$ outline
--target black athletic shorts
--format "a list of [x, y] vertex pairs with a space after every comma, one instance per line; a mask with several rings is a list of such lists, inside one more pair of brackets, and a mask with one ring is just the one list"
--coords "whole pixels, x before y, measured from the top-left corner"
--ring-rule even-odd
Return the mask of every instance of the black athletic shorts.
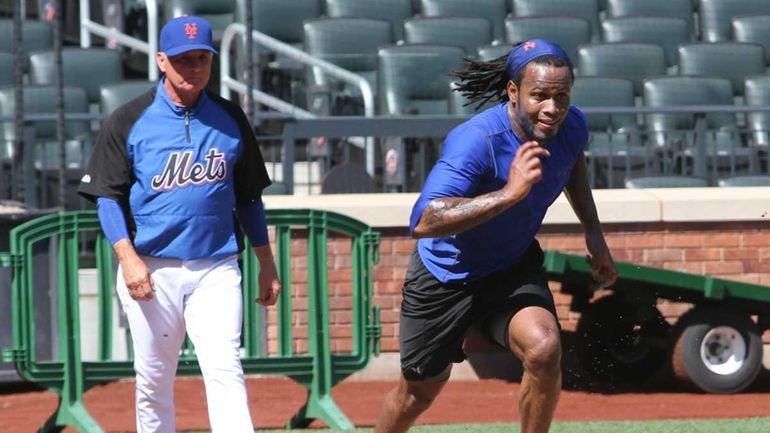
[[[416, 250], [411, 255], [402, 292], [403, 296], [400, 321], [400, 349], [402, 373], [407, 380], [423, 380], [437, 376], [444, 372], [451, 363], [461, 362], [466, 358], [462, 347], [466, 331], [474, 323], [478, 323], [493, 342], [507, 348], [507, 326], [510, 319], [518, 310], [528, 306], [540, 306], [548, 310], [556, 317], [553, 297], [548, 287], [543, 266], [544, 256], [538, 242], [534, 241], [520, 261], [508, 268], [478, 280], [466, 283], [442, 283], [427, 270]], [[507, 313], [507, 319], [490, 329], [489, 319]]]

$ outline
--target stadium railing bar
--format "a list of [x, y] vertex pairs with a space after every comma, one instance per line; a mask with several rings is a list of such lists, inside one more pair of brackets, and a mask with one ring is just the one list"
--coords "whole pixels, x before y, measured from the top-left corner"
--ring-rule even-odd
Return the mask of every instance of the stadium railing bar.
[[[267, 210], [268, 225], [273, 228], [278, 271], [284, 288], [276, 308], [275, 321], [277, 332], [275, 347], [267, 348], [267, 312], [253, 301], [258, 297], [257, 276], [259, 264], [250, 249], [242, 255], [244, 311], [242, 364], [246, 374], [269, 374], [286, 376], [307, 387], [307, 401], [286, 424], [290, 428], [305, 427], [314, 419], [321, 419], [333, 429], [352, 429], [353, 425], [336, 405], [331, 396], [332, 387], [351, 374], [364, 368], [374, 354], [379, 353], [380, 324], [378, 308], [373, 305], [372, 267], [378, 260], [379, 234], [362, 222], [326, 210]], [[72, 426], [82, 433], [104, 432], [83, 405], [84, 391], [101, 383], [134, 376], [130, 348], [125, 360], [114, 353], [115, 265], [110, 245], [101, 234], [95, 211], [52, 213], [29, 221], [11, 230], [10, 252], [0, 253], [0, 265], [12, 268], [12, 297], [13, 347], [3, 349], [3, 361], [14, 363], [21, 377], [59, 394], [59, 405], [40, 431], [59, 431], [65, 426]], [[350, 344], [344, 350], [331, 350], [330, 315], [341, 307], [328, 304], [330, 286], [327, 263], [327, 244], [345, 243], [349, 238], [351, 267], [349, 286], [351, 291], [350, 324]], [[84, 360], [81, 327], [82, 278], [78, 275], [85, 269], [81, 245], [88, 236], [95, 252], [92, 261], [96, 271], [98, 332], [96, 354]], [[50, 310], [55, 335], [49, 337], [55, 347], [50, 355], [41, 355], [38, 339], [46, 337], [38, 324], [41, 307], [33, 290], [41, 272], [33, 267], [36, 253], [46, 248], [52, 258]], [[201, 375], [191, 346], [184, 344], [177, 373], [182, 376]], [[296, 346], [297, 316], [306, 314], [307, 348]], [[296, 265], [306, 260], [306, 268], [302, 274]]]

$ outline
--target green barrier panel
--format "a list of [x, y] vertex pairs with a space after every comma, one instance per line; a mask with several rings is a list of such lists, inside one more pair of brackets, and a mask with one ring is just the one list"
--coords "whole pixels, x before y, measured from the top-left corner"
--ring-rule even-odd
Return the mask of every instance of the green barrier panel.
[[[380, 329], [379, 310], [372, 305], [372, 267], [378, 260], [379, 234], [363, 223], [339, 214], [316, 210], [267, 210], [267, 221], [275, 230], [275, 247], [276, 263], [283, 287], [277, 306], [278, 354], [267, 355], [260, 339], [263, 310], [256, 304], [258, 263], [251, 250], [243, 256], [244, 330], [244, 355], [242, 362], [245, 374], [271, 374], [287, 376], [307, 387], [307, 401], [286, 425], [291, 428], [306, 426], [317, 417], [334, 429], [353, 429], [353, 425], [335, 404], [331, 396], [331, 388], [349, 375], [364, 368], [379, 348]], [[3, 349], [3, 360], [14, 363], [21, 376], [57, 393], [60, 399], [56, 411], [41, 428], [41, 432], [59, 431], [65, 426], [75, 427], [79, 432], [96, 433], [104, 432], [83, 406], [83, 393], [97, 384], [134, 376], [131, 360], [113, 360], [112, 312], [115, 270], [111, 247], [101, 234], [95, 211], [61, 213], [37, 218], [15, 228], [10, 232], [10, 252], [0, 254], [0, 265], [12, 267], [13, 347]], [[331, 351], [329, 317], [327, 267], [327, 248], [330, 233], [337, 237], [350, 238], [352, 309], [352, 342], [350, 351], [339, 353]], [[35, 307], [32, 294], [35, 272], [32, 265], [33, 248], [41, 242], [48, 242], [55, 247], [57, 284], [56, 297], [58, 355], [55, 360], [40, 360], [36, 354]], [[97, 359], [84, 361], [81, 357], [79, 291], [80, 248], [84, 233], [92, 236], [97, 273], [99, 329]], [[294, 354], [292, 348], [292, 286], [291, 259], [292, 233], [299, 239], [306, 239], [308, 351]], [[181, 352], [177, 375], [201, 375], [192, 348], [186, 344]]]

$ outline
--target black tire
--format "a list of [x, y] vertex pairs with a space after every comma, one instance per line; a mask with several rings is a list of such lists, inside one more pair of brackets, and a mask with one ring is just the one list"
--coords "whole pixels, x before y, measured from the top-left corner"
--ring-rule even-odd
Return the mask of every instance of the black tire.
[[610, 295], [590, 304], [587, 310], [582, 313], [577, 330], [579, 340], [577, 353], [584, 368], [598, 379], [616, 382], [632, 382], [637, 383], [648, 379], [666, 363], [666, 344], [670, 327], [654, 305], [635, 304], [625, 301], [616, 295]]
[[758, 328], [747, 314], [739, 312], [732, 313], [697, 307], [680, 318], [672, 346], [671, 365], [674, 376], [678, 381], [694, 389], [709, 393], [722, 394], [738, 393], [748, 387], [755, 379], [761, 370], [763, 346]]

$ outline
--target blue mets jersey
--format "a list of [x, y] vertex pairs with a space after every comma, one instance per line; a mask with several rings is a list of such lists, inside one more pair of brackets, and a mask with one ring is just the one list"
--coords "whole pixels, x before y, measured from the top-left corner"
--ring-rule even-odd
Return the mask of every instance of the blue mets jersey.
[[262, 189], [270, 183], [254, 134], [242, 110], [230, 102], [204, 91], [194, 106], [178, 106], [168, 97], [161, 79], [156, 88], [116, 110], [105, 123], [98, 137], [78, 193], [88, 198], [107, 197], [117, 200], [126, 214], [135, 249], [139, 255], [187, 260], [231, 255], [239, 251], [237, 222], [233, 213], [236, 203], [247, 203], [260, 198]]
[[[535, 184], [524, 199], [491, 220], [461, 233], [444, 237], [418, 239], [418, 252], [428, 270], [441, 282], [458, 282], [474, 280], [506, 268], [519, 260], [535, 238], [548, 208], [560, 194], [568, 182], [573, 168], [588, 142], [587, 122], [583, 113], [575, 107], [571, 107], [557, 135], [546, 144], [551, 156], [542, 159], [543, 178]], [[413, 231], [426, 207], [432, 200], [443, 197], [474, 197], [501, 189], [507, 183], [510, 166], [522, 141], [512, 130], [505, 102], [485, 110], [452, 130], [445, 139], [442, 154], [430, 173], [419, 197], [413, 208], [410, 220], [410, 231]]]

